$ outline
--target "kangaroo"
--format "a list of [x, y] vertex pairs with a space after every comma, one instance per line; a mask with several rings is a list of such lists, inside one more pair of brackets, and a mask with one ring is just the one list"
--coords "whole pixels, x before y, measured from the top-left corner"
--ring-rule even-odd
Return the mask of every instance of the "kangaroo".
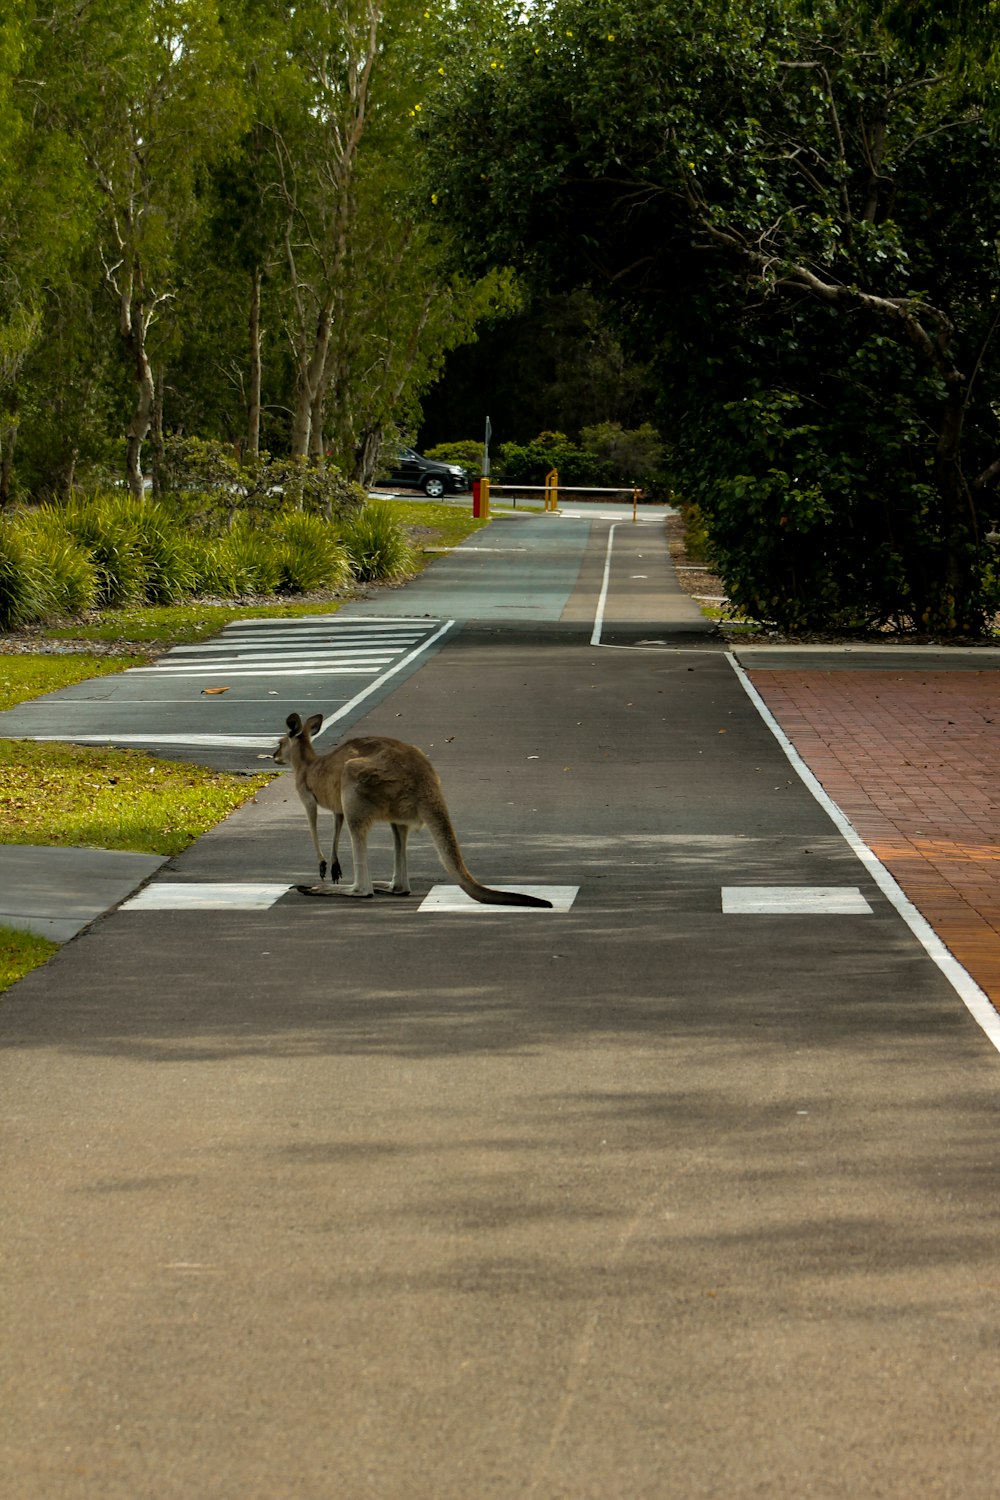
[[[466, 867], [445, 801], [440, 780], [427, 756], [415, 746], [388, 737], [351, 737], [324, 754], [317, 754], [311, 739], [322, 727], [322, 715], [316, 714], [304, 722], [296, 712], [286, 718], [287, 731], [274, 752], [274, 761], [293, 768], [297, 792], [306, 810], [320, 874], [319, 885], [296, 887], [304, 895], [372, 897], [377, 889], [400, 897], [410, 895], [406, 856], [408, 832], [426, 825], [445, 871], [472, 900], [485, 904], [552, 908], [549, 901], [523, 893], [500, 891], [481, 885]], [[369, 874], [366, 838], [375, 822], [391, 823], [395, 855], [392, 881], [373, 883]], [[345, 820], [351, 840], [354, 865], [354, 885], [338, 886], [342, 873], [338, 854], [339, 840]], [[335, 828], [329, 867], [319, 842], [316, 822], [319, 806], [334, 812]]]

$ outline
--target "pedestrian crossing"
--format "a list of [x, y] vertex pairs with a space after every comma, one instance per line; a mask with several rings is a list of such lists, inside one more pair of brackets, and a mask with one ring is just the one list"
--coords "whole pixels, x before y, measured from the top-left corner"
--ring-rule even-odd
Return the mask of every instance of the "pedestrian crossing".
[[[812, 886], [731, 886], [706, 892], [706, 907], [726, 915], [783, 916], [856, 916], [873, 914], [872, 906], [857, 886], [816, 887]], [[181, 882], [165, 879], [153, 881], [122, 904], [122, 910], [142, 911], [239, 910], [266, 910], [286, 899], [298, 902], [297, 887], [277, 882]], [[489, 914], [507, 917], [529, 913], [535, 917], [543, 908], [493, 906], [472, 901], [458, 886], [434, 885], [415, 908], [422, 913]], [[581, 888], [575, 885], [523, 885], [501, 886], [501, 890], [517, 890], [549, 900], [553, 913], [572, 909]], [[314, 907], [321, 903], [305, 903]]]
[[441, 628], [440, 620], [387, 617], [343, 618], [339, 616], [309, 616], [292, 619], [247, 619], [232, 623], [210, 641], [175, 646], [155, 664], [129, 669], [129, 677], [217, 678], [221, 672], [230, 679], [327, 675], [371, 677], [384, 673], [401, 658], [426, 645]]
[[178, 754], [229, 770], [256, 771], [257, 751], [273, 750], [276, 733], [291, 707], [301, 712], [322, 711], [324, 731], [337, 722], [349, 722], [358, 709], [390, 683], [418, 667], [423, 657], [452, 629], [456, 621], [435, 616], [339, 615], [243, 619], [233, 622], [210, 640], [175, 646], [155, 662], [109, 677], [92, 679], [0, 714], [0, 733], [14, 737], [139, 748]]

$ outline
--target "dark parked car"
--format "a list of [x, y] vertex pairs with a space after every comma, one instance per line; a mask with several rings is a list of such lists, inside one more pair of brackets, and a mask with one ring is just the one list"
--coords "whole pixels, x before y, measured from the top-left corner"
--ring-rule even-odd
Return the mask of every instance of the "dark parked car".
[[387, 478], [378, 480], [380, 484], [392, 485], [423, 490], [429, 498], [439, 498], [446, 493], [461, 493], [469, 490], [471, 486], [468, 471], [459, 465], [448, 464], [428, 459], [411, 449], [402, 447], [389, 459], [391, 470]]

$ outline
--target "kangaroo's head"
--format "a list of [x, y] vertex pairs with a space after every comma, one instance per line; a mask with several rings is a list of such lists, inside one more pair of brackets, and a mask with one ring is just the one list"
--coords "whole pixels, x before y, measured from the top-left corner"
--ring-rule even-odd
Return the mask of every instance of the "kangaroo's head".
[[273, 754], [274, 762], [283, 765], [294, 765], [305, 759], [309, 759], [313, 755], [312, 738], [322, 728], [323, 718], [322, 714], [315, 714], [304, 722], [298, 713], [291, 713], [286, 720], [287, 732], [280, 740]]

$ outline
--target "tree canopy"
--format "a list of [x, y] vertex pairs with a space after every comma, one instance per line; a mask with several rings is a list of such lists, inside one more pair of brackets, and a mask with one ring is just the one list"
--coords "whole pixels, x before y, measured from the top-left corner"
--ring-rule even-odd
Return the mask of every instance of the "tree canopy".
[[673, 439], [672, 466], [680, 495], [701, 505], [732, 599], [757, 615], [794, 626], [896, 622], [942, 630], [978, 630], [998, 605], [993, 545], [987, 538], [996, 515], [1000, 452], [997, 394], [1000, 305], [1000, 177], [997, 146], [997, 5], [847, 4], [839, 0], [572, 0], [515, 17], [491, 38], [476, 68], [441, 92], [426, 131], [436, 203], [450, 221], [477, 222], [482, 264], [515, 259], [551, 288], [585, 285], [599, 295], [657, 376], [660, 427]]
[[420, 395], [436, 378], [448, 349], [469, 337], [479, 317], [509, 305], [513, 279], [502, 269], [471, 278], [445, 256], [449, 234], [414, 190], [422, 109], [441, 82], [442, 33], [452, 34], [453, 11], [418, 0], [28, 0], [0, 24], [0, 456], [4, 502], [16, 491], [59, 494], [97, 468], [118, 470], [138, 495], [170, 432], [221, 440], [254, 454], [263, 444], [371, 479], [383, 430], [414, 424]]

